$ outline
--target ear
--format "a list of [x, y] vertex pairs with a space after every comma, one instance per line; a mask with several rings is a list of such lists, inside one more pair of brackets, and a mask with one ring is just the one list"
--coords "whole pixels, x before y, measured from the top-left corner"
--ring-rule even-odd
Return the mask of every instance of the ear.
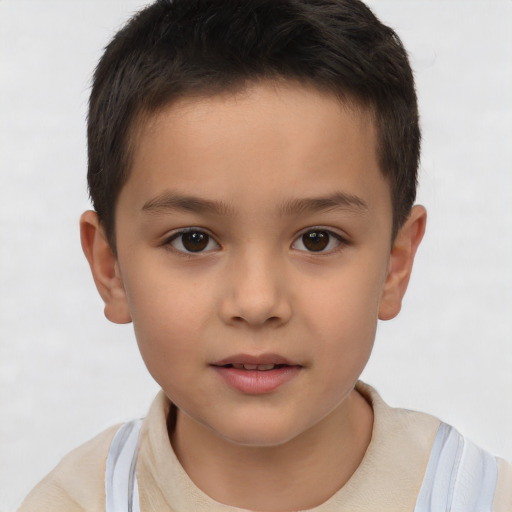
[[409, 281], [416, 252], [425, 232], [427, 212], [423, 206], [416, 205], [412, 209], [408, 219], [400, 229], [395, 239], [391, 250], [387, 276], [382, 295], [379, 310], [379, 319], [384, 320], [388, 320], [394, 318], [400, 312], [403, 297], [405, 294]]
[[105, 316], [112, 322], [121, 324], [131, 322], [131, 317], [123, 284], [117, 260], [111, 248], [96, 212], [92, 211], [87, 211], [81, 215], [80, 223], [81, 243], [85, 255], [89, 263], [96, 286], [105, 304]]

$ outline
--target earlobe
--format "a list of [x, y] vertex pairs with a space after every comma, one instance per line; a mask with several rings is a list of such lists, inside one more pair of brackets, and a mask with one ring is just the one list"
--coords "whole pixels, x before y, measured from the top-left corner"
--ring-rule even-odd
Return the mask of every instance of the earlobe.
[[80, 222], [81, 244], [85, 255], [89, 263], [96, 286], [105, 304], [105, 316], [112, 322], [121, 324], [131, 322], [131, 317], [121, 276], [119, 270], [117, 259], [111, 248], [96, 212], [87, 210], [81, 217]]
[[422, 206], [417, 205], [412, 208], [410, 215], [404, 224], [400, 229], [394, 241], [391, 251], [386, 281], [384, 287], [379, 310], [379, 319], [384, 320], [388, 320], [394, 318], [399, 312], [401, 308], [402, 300], [405, 294], [409, 281], [416, 252], [423, 237], [426, 225], [426, 209]]

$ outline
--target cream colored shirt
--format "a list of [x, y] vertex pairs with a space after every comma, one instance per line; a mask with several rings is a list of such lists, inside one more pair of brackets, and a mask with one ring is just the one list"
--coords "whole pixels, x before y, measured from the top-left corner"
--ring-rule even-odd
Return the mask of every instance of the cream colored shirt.
[[[347, 483], [327, 501], [311, 510], [315, 512], [413, 512], [440, 420], [426, 414], [388, 407], [371, 386], [358, 382], [358, 389], [374, 409], [374, 423], [371, 442], [359, 467]], [[154, 401], [142, 426], [137, 471], [139, 486], [141, 512], [199, 512], [203, 511], [232, 512], [243, 510], [217, 503], [194, 485], [178, 461], [169, 441], [166, 422], [170, 406], [169, 401], [161, 391]], [[68, 454], [57, 467], [34, 488], [20, 507], [19, 512], [61, 512], [105, 512], [104, 478], [106, 457], [113, 437], [119, 426], [114, 426]], [[498, 482], [492, 512], [512, 512], [512, 465], [498, 458]]]

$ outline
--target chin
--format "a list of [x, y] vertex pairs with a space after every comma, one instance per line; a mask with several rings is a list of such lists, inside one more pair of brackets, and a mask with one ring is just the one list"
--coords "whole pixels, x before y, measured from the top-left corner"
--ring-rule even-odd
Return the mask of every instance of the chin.
[[261, 418], [258, 422], [249, 420], [243, 421], [236, 425], [232, 423], [229, 427], [216, 430], [214, 430], [219, 436], [229, 443], [240, 446], [259, 448], [267, 448], [281, 446], [289, 442], [299, 436], [301, 432], [296, 425], [292, 426], [288, 425], [277, 425], [271, 422], [261, 424]]

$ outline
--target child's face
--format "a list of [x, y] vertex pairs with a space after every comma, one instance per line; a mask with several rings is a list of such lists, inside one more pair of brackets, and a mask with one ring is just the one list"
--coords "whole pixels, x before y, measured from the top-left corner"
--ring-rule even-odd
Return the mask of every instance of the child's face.
[[116, 301], [125, 301], [135, 328], [139, 348], [151, 374], [183, 413], [234, 443], [269, 446], [284, 443], [309, 429], [345, 402], [370, 356], [379, 315], [389, 317], [386, 293], [390, 263], [392, 217], [389, 185], [378, 168], [374, 127], [366, 113], [345, 107], [334, 97], [302, 86], [259, 84], [244, 93], [180, 101], [146, 122], [138, 135], [130, 178], [120, 194], [116, 211], [117, 269], [124, 288], [116, 294]]

